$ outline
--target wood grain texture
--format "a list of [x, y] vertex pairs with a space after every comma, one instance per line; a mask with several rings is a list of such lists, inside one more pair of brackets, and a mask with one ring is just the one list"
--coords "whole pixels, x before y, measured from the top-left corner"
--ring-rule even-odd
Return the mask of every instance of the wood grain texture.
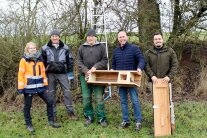
[[113, 71], [115, 70], [96, 70], [95, 72], [91, 73], [87, 82], [87, 83], [91, 83], [94, 84], [107, 86], [108, 85], [114, 85], [130, 87], [135, 86], [139, 87], [141, 84], [141, 75], [139, 75], [138, 76], [137, 71], [133, 71], [119, 70]]
[[171, 130], [170, 113], [170, 108], [169, 91], [169, 87], [168, 83], [164, 83], [159, 79], [157, 84], [153, 84], [153, 99], [154, 117], [154, 135], [155, 137], [160, 136], [167, 136], [171, 135]]

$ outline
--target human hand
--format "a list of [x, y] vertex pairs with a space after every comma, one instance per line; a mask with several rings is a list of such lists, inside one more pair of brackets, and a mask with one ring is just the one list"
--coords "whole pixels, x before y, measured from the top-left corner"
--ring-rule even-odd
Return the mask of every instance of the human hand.
[[158, 79], [156, 78], [158, 77], [154, 76], [151, 78], [153, 83], [156, 84]]
[[93, 67], [91, 68], [91, 72], [93, 72], [97, 70], [95, 69], [97, 68]]
[[137, 70], [137, 74], [140, 75], [142, 75], [142, 71], [139, 67]]
[[87, 76], [88, 76], [97, 69], [94, 67], [93, 67], [87, 72]]
[[167, 83], [171, 80], [170, 79], [167, 75], [166, 77], [162, 78], [162, 82]]
[[18, 94], [24, 94], [24, 91], [26, 90], [22, 89], [18, 89]]

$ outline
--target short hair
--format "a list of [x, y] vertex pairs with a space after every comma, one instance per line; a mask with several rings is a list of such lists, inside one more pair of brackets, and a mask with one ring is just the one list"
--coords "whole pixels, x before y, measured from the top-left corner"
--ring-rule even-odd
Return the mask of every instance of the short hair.
[[153, 38], [155, 35], [161, 35], [163, 37], [162, 33], [160, 32], [156, 32], [153, 34]]
[[37, 44], [33, 42], [28, 42], [26, 45], [24, 50], [25, 54], [29, 54], [28, 51], [29, 46], [32, 45], [36, 47], [37, 49]]

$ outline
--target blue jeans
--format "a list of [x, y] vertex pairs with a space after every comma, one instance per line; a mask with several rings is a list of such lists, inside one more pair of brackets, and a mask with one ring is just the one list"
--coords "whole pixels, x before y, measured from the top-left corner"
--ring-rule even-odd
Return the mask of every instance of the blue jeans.
[[140, 103], [138, 97], [138, 91], [136, 87], [119, 87], [119, 93], [122, 109], [122, 117], [123, 121], [128, 122], [129, 122], [129, 117], [128, 100], [128, 93], [130, 94], [130, 98], [133, 106], [134, 112], [134, 117], [136, 122], [140, 122], [141, 124], [142, 119], [141, 110]]
[[[24, 116], [26, 124], [27, 125], [32, 125], [32, 120], [30, 112], [32, 104], [32, 99], [34, 94], [29, 94], [25, 93], [24, 96]], [[48, 93], [44, 91], [45, 92], [37, 93], [38, 96], [42, 98], [47, 105], [47, 111], [48, 121], [54, 121], [53, 108], [53, 102], [54, 101], [50, 100]]]

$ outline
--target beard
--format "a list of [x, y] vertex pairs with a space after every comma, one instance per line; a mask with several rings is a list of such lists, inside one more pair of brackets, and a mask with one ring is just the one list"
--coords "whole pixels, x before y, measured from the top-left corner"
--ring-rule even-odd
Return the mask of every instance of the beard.
[[158, 48], [159, 48], [163, 47], [160, 45], [155, 46]]
[[154, 46], [159, 49], [163, 47], [163, 45], [162, 44], [158, 44]]

